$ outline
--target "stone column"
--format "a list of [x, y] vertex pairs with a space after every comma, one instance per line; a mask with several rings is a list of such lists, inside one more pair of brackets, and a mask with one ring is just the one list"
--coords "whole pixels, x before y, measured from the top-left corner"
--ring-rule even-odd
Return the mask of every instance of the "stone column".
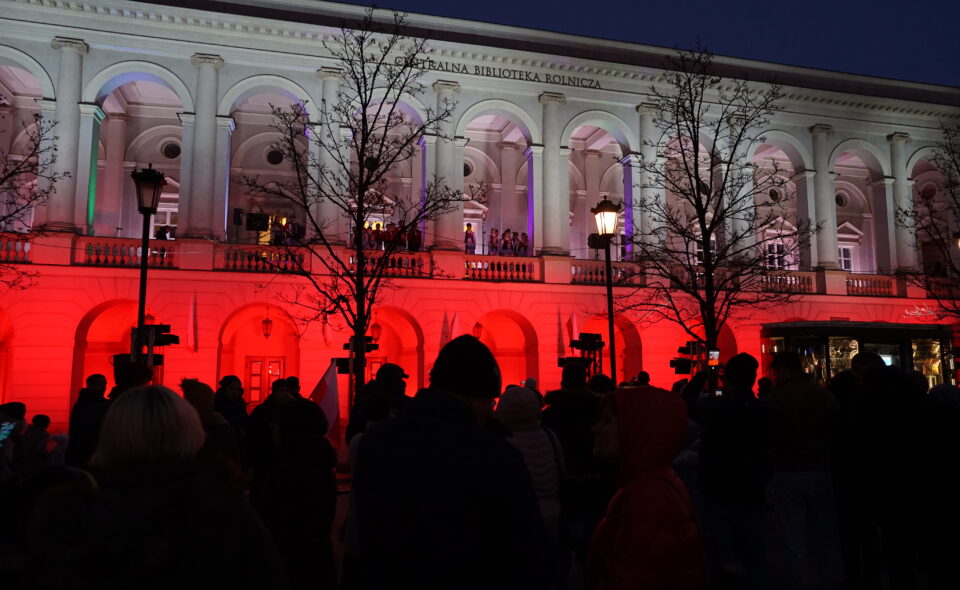
[[215, 173], [213, 197], [210, 202], [213, 235], [222, 242], [226, 242], [230, 231], [237, 231], [232, 222], [232, 214], [230, 210], [230, 178], [232, 151], [232, 134], [236, 128], [235, 120], [231, 117], [225, 117], [217, 116], [216, 141]]
[[[311, 139], [311, 147], [321, 168], [317, 176], [335, 179], [334, 186], [346, 186], [342, 179], [346, 172], [336, 156], [337, 150], [342, 154], [340, 128], [334, 111], [339, 100], [339, 88], [342, 81], [342, 69], [333, 67], [323, 67], [317, 71], [322, 87], [322, 98], [320, 106], [321, 116], [320, 124], [316, 129], [317, 137]], [[345, 231], [346, 220], [342, 210], [331, 199], [322, 199], [314, 208], [312, 214], [329, 242], [341, 245], [347, 241], [349, 232]], [[324, 183], [324, 187], [330, 186]]]
[[633, 241], [640, 234], [642, 221], [639, 206], [641, 187], [641, 157], [635, 153], [631, 153], [620, 160], [623, 169], [624, 199], [624, 224], [623, 233], [626, 237], [626, 250], [629, 255], [634, 252]]
[[525, 150], [524, 154], [527, 159], [528, 172], [527, 191], [528, 210], [527, 214], [528, 226], [533, 234], [528, 236], [533, 248], [532, 252], [539, 253], [543, 250], [544, 236], [544, 202], [543, 179], [543, 158], [544, 146], [532, 145]]
[[100, 129], [102, 121], [107, 117], [98, 105], [94, 104], [83, 103], [79, 105], [81, 113], [81, 122], [79, 131], [78, 152], [74, 222], [79, 231], [84, 234], [93, 235], [94, 231], [95, 212], [97, 208], [96, 198]]
[[[190, 62], [198, 68], [195, 118], [193, 131], [192, 168], [197, 173], [192, 175], [190, 187], [186, 195], [185, 203], [181, 203], [181, 211], [185, 211], [186, 227], [182, 237], [198, 238], [214, 234], [213, 205], [216, 182], [215, 175], [211, 173], [216, 170], [217, 144], [217, 126], [218, 70], [224, 62], [219, 56], [206, 54], [194, 54]], [[181, 191], [181, 202], [185, 196]]]
[[[659, 135], [658, 130], [654, 123], [653, 117], [657, 109], [656, 105], [644, 103], [635, 108], [638, 114], [640, 135], [639, 164], [640, 168], [638, 178], [639, 187], [637, 193], [645, 205], [639, 213], [639, 223], [635, 223], [635, 231], [641, 232], [643, 243], [652, 243], [654, 234], [662, 224], [658, 221], [654, 220], [650, 210], [653, 203], [661, 202], [664, 197], [660, 191], [650, 186], [654, 179], [646, 168], [656, 164], [658, 159], [657, 148], [659, 141]], [[636, 201], [633, 208], [640, 208], [640, 204]], [[667, 236], [661, 236], [662, 240]]]
[[[420, 140], [420, 169], [415, 172], [415, 178], [419, 177], [419, 183], [416, 184], [420, 199], [425, 199], [428, 188], [434, 181], [436, 176], [436, 151], [437, 137], [433, 135], [424, 135]], [[436, 240], [436, 220], [425, 220], [421, 227], [422, 250], [434, 244]]]
[[[437, 177], [452, 191], [462, 186], [462, 164], [460, 169], [456, 169], [457, 155], [457, 142], [454, 136], [454, 127], [452, 119], [438, 121], [435, 155], [435, 169]], [[450, 211], [440, 216], [435, 222], [434, 249], [463, 250], [463, 210], [462, 203], [457, 203]], [[447, 81], [438, 81], [432, 86], [437, 96], [437, 112], [450, 109], [460, 88], [459, 83]]]
[[126, 147], [126, 135], [128, 116], [121, 114], [110, 114], [103, 123], [102, 130], [105, 136], [105, 163], [103, 181], [99, 195], [100, 203], [97, 209], [94, 224], [94, 234], [101, 236], [113, 236], [119, 232], [118, 228], [125, 228], [121, 215], [123, 208], [124, 163]]
[[910, 136], [904, 133], [895, 133], [887, 136], [890, 148], [893, 179], [893, 203], [896, 210], [893, 216], [895, 220], [898, 212], [903, 212], [901, 219], [906, 223], [898, 225], [895, 232], [896, 248], [896, 256], [898, 268], [906, 270], [916, 268], [918, 263], [916, 235], [911, 223], [910, 227], [902, 227], [909, 222], [909, 218], [913, 211], [912, 184], [909, 179], [911, 171], [906, 169], [907, 164], [905, 152], [905, 145], [910, 142]]
[[[816, 218], [815, 197], [815, 173], [811, 171], [801, 171], [793, 176], [792, 180], [796, 187], [797, 213], [798, 221], [813, 226]], [[799, 259], [797, 263], [801, 270], [813, 269], [818, 259], [816, 239], [811, 235], [799, 248]]]
[[560, 141], [562, 132], [559, 115], [559, 107], [566, 103], [565, 95], [546, 92], [540, 95], [539, 100], [542, 105], [543, 133], [543, 169], [542, 204], [543, 208], [542, 233], [542, 253], [548, 255], [567, 255], [569, 248], [569, 194], [565, 189], [568, 184], [568, 157], [563, 156]]
[[[901, 266], [898, 262], [898, 243], [901, 238], [900, 234], [908, 233], [897, 229], [895, 222], [895, 212], [896, 208], [894, 198], [895, 180], [891, 178], [882, 178], [868, 184], [868, 193], [870, 201], [875, 204], [874, 225], [875, 237], [873, 241], [875, 248], [875, 261], [874, 268], [876, 272], [885, 273], [891, 273]], [[909, 236], [904, 234], [903, 238], [910, 244]], [[865, 239], [866, 244], [870, 242]]]
[[584, 183], [585, 189], [582, 194], [577, 194], [574, 209], [574, 226], [571, 237], [572, 253], [575, 258], [589, 258], [592, 254], [588, 247], [587, 239], [588, 235], [597, 231], [596, 225], [590, 210], [601, 200], [600, 187], [601, 177], [600, 162], [601, 152], [587, 149], [582, 154]]
[[195, 115], [191, 113], [179, 113], [178, 117], [181, 123], [180, 185], [178, 200], [178, 218], [177, 237], [184, 237], [189, 222], [188, 213], [192, 181], [194, 142]]
[[830, 151], [826, 141], [833, 129], [828, 125], [819, 124], [811, 127], [810, 132], [812, 136], [813, 152], [813, 162], [815, 170], [815, 203], [816, 223], [820, 225], [820, 230], [817, 234], [817, 266], [826, 269], [838, 269], [838, 257], [837, 222], [834, 181], [829, 160]]
[[58, 37], [52, 41], [52, 47], [59, 51], [59, 70], [57, 82], [55, 110], [53, 120], [57, 123], [53, 133], [57, 138], [57, 158], [51, 169], [52, 173], [61, 177], [56, 183], [56, 189], [47, 202], [45, 229], [49, 231], [77, 232], [75, 216], [75, 200], [77, 192], [78, 151], [80, 128], [80, 106], [83, 58], [90, 48], [81, 40]]
[[517, 183], [516, 179], [520, 166], [518, 144], [509, 142], [504, 142], [499, 145], [501, 149], [500, 156], [501, 188], [497, 200], [490, 202], [490, 214], [488, 218], [492, 222], [486, 229], [488, 233], [491, 228], [495, 228], [499, 231], [507, 227], [524, 227], [520, 231], [528, 231], [529, 224], [525, 222], [528, 216], [527, 211], [528, 207], [517, 196]]

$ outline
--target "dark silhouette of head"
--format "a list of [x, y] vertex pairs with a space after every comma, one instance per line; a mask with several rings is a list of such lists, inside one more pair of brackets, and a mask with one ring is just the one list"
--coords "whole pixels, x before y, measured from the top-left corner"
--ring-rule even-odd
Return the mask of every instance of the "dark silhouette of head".
[[8, 418], [21, 421], [25, 420], [27, 408], [25, 404], [21, 402], [10, 402], [0, 405], [0, 414], [2, 414]]
[[45, 430], [50, 426], [51, 420], [49, 416], [42, 414], [37, 414], [32, 418], [31, 425], [42, 430]]
[[805, 377], [800, 356], [792, 352], [784, 351], [776, 354], [771, 363], [771, 368], [775, 384], [779, 387], [791, 382], [801, 380]]
[[401, 366], [391, 363], [384, 363], [378, 370], [375, 377], [375, 381], [380, 390], [392, 395], [403, 395], [406, 389], [406, 384], [405, 379], [409, 378]]
[[761, 377], [757, 382], [757, 398], [764, 399], [769, 397], [774, 387], [774, 384], [772, 379], [768, 377]]
[[604, 395], [613, 392], [616, 388], [616, 382], [610, 377], [602, 373], [598, 373], [590, 378], [587, 384], [587, 389], [596, 394]]
[[285, 379], [278, 379], [272, 382], [270, 399], [280, 402], [285, 402], [293, 399], [290, 390], [289, 385]]
[[858, 353], [851, 358], [851, 371], [858, 381], [863, 382], [866, 374], [872, 370], [885, 368], [886, 364], [881, 356], [875, 352], [864, 351]]
[[464, 335], [452, 340], [442, 348], [430, 372], [431, 387], [473, 398], [496, 399], [501, 393], [501, 377], [499, 367], [490, 349], [476, 338], [470, 335]]
[[153, 377], [153, 370], [144, 363], [126, 360], [122, 362], [115, 362], [114, 367], [114, 373], [116, 386], [110, 395], [114, 399], [130, 389], [144, 387], [152, 381]]
[[635, 380], [638, 385], [646, 386], [650, 384], [650, 376], [648, 372], [644, 371], [640, 371]]
[[196, 379], [185, 378], [181, 382], [180, 386], [185, 400], [189, 402], [198, 412], [213, 411], [214, 407], [214, 392], [210, 386]]
[[329, 429], [328, 421], [323, 411], [317, 404], [305, 399], [295, 399], [278, 407], [275, 417], [279, 439], [281, 447], [288, 449], [297, 448], [303, 445], [319, 442], [324, 438]]
[[740, 353], [729, 359], [724, 368], [724, 381], [729, 386], [741, 390], [752, 390], [754, 384], [756, 380], [759, 364], [756, 358], [746, 353]]
[[86, 389], [91, 392], [96, 393], [102, 396], [106, 392], [107, 386], [107, 377], [101, 374], [90, 374], [85, 381]]
[[107, 471], [122, 469], [133, 465], [192, 458], [203, 445], [205, 434], [196, 410], [186, 401], [166, 387], [155, 385], [129, 390], [115, 400], [106, 414], [101, 428], [98, 446], [91, 463]]
[[289, 389], [291, 395], [296, 398], [301, 398], [301, 387], [299, 378], [295, 376], [290, 376], [286, 378]]
[[568, 362], [563, 367], [561, 379], [561, 389], [584, 390], [587, 388], [587, 371], [584, 365], [578, 362]]
[[220, 379], [218, 393], [223, 392], [227, 399], [234, 401], [242, 399], [243, 395], [243, 389], [241, 379], [235, 375], [227, 375]]

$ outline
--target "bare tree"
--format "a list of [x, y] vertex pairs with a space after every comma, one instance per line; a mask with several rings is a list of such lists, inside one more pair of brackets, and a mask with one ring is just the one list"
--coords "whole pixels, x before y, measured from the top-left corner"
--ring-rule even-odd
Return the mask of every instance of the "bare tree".
[[926, 290], [929, 297], [935, 301], [935, 307], [923, 306], [915, 309], [911, 314], [941, 319], [945, 317], [960, 318], [960, 263], [958, 247], [960, 236], [960, 127], [943, 126], [941, 139], [935, 147], [934, 154], [928, 161], [941, 173], [936, 187], [921, 192], [909, 208], [902, 207], [898, 208], [896, 217], [899, 228], [915, 236], [915, 245], [922, 258], [922, 268], [914, 272], [906, 272], [901, 275], [909, 282]]
[[[339, 315], [352, 333], [354, 387], [361, 387], [364, 381], [366, 360], [364, 341], [375, 305], [393, 274], [413, 275], [428, 271], [416, 264], [416, 257], [399, 257], [400, 253], [423, 235], [424, 223], [452, 210], [469, 197], [448, 187], [443, 177], [428, 179], [417, 195], [394, 193], [387, 174], [415, 156], [424, 135], [436, 135], [441, 141], [441, 123], [451, 120], [453, 102], [413, 117], [404, 107], [404, 101], [424, 93], [425, 58], [429, 51], [425, 40], [404, 36], [404, 15], [397, 13], [384, 24], [370, 8], [360, 22], [343, 28], [340, 34], [323, 43], [338, 63], [343, 79], [336, 98], [322, 106], [319, 125], [310, 127], [306, 105], [296, 104], [286, 108], [273, 106], [274, 126], [280, 137], [275, 146], [292, 169], [287, 180], [267, 182], [255, 177], [243, 180], [252, 193], [286, 200], [305, 218], [305, 235], [284, 240], [289, 253], [282, 266], [284, 272], [305, 278], [307, 287], [296, 288], [290, 301], [300, 312], [297, 319], [306, 323]], [[365, 227], [374, 215], [392, 224], [391, 231], [372, 248], [364, 239]]]
[[[0, 149], [0, 231], [19, 234], [31, 231], [32, 214], [35, 208], [46, 204], [55, 191], [58, 179], [69, 176], [67, 172], [56, 173], [53, 166], [57, 157], [56, 138], [54, 134], [55, 122], [43, 119], [40, 114], [35, 114], [33, 123], [24, 130], [25, 136], [16, 152]], [[23, 266], [9, 263], [25, 256], [25, 241], [4, 254], [0, 263], [0, 284], [8, 288], [26, 288], [30, 286], [35, 275]], [[0, 104], [6, 103], [4, 97], [0, 96]]]
[[652, 118], [658, 137], [645, 152], [655, 151], [656, 158], [641, 158], [640, 167], [645, 178], [635, 210], [650, 223], [636, 229], [631, 244], [634, 260], [642, 265], [646, 284], [621, 301], [623, 307], [640, 312], [650, 321], [667, 320], [679, 324], [690, 336], [708, 349], [716, 349], [720, 330], [730, 318], [782, 304], [797, 292], [797, 278], [784, 271], [799, 267], [801, 253], [812, 233], [810, 224], [790, 211], [794, 197], [780, 164], [773, 157], [756, 166], [749, 155], [766, 141], [762, 134], [772, 116], [780, 110], [781, 88], [719, 77], [712, 74], [712, 55], [705, 51], [679, 51], [672, 67], [652, 89]]

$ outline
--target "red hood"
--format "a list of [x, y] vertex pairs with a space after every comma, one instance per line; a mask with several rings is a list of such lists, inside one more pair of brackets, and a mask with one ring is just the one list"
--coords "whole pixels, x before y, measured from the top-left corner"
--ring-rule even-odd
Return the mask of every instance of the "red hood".
[[620, 475], [622, 483], [628, 481], [644, 472], [662, 468], [669, 468], [674, 459], [683, 447], [687, 426], [687, 407], [680, 397], [663, 389], [647, 386], [619, 388], [615, 393], [618, 415], [620, 454]]

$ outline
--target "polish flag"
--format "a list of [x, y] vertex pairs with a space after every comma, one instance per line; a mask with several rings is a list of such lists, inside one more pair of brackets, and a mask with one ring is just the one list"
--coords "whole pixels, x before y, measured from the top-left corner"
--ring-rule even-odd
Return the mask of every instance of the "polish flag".
[[332, 360], [330, 365], [312, 392], [309, 399], [320, 406], [326, 417], [330, 428], [329, 433], [332, 438], [339, 415], [339, 397], [336, 361]]
[[569, 342], [579, 337], [579, 329], [577, 319], [575, 313], [571, 313], [570, 317], [566, 323], [565, 327], [567, 332], [568, 339], [567, 343], [569, 346]]

